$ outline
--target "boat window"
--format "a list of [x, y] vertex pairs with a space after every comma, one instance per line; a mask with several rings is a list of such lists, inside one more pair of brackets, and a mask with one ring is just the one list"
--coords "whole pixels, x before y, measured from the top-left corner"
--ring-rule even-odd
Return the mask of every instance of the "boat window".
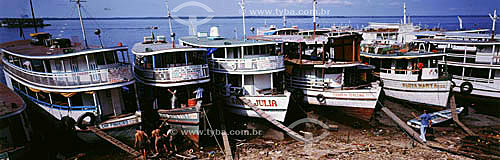
[[[225, 49], [223, 48], [217, 48], [217, 50], [212, 53], [215, 58], [225, 58]], [[230, 52], [230, 48], [228, 48], [228, 56]]]
[[241, 87], [242, 83], [242, 79], [241, 75], [227, 75], [228, 77], [229, 84], [230, 84], [234, 87]]
[[84, 95], [80, 92], [81, 93], [78, 93], [74, 95], [71, 97], [70, 98], [71, 106], [84, 106], [83, 104], [82, 95]]
[[243, 84], [248, 85], [254, 85], [254, 76], [252, 75], [245, 75], [244, 79], [245, 77], [245, 83]]
[[95, 55], [95, 57], [97, 65], [105, 65], [106, 64], [105, 61], [104, 56], [103, 56], [99, 54]]
[[153, 56], [145, 56], [144, 59], [144, 63], [143, 61], [144, 65], [144, 69], [151, 69], [153, 68], [152, 57]]
[[50, 100], [49, 93], [46, 93], [42, 91], [40, 92], [38, 92], [38, 100], [42, 101], [46, 103], [50, 104]]
[[117, 62], [117, 61], [116, 57], [115, 52], [104, 52], [104, 55], [106, 64], [113, 64]]
[[477, 47], [478, 52], [477, 50], [477, 52], [482, 53], [492, 53], [493, 49], [491, 45], [481, 46], [482, 45], [478, 46]]
[[68, 99], [60, 94], [61, 93], [50, 93], [53, 101], [53, 104], [63, 106], [68, 106]]
[[32, 65], [33, 71], [38, 72], [45, 72], [44, 69], [43, 65], [41, 60], [32, 60]]
[[465, 76], [468, 77], [481, 78], [488, 79], [490, 74], [489, 73], [489, 69], [472, 68], [466, 67], [465, 70]]

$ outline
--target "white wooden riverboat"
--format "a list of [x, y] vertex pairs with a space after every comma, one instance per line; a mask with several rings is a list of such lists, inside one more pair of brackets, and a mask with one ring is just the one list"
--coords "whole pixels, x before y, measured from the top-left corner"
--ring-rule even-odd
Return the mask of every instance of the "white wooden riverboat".
[[279, 55], [276, 51], [276, 43], [272, 42], [260, 42], [239, 40], [223, 38], [218, 35], [218, 28], [212, 27], [210, 36], [200, 36], [201, 34], [197, 37], [184, 37], [180, 39], [181, 45], [186, 46], [205, 48], [209, 49], [209, 61], [211, 76], [215, 85], [216, 91], [227, 105], [226, 109], [236, 114], [251, 117], [260, 117], [251, 108], [240, 101], [238, 97], [243, 97], [248, 99], [257, 106], [275, 119], [280, 121], [284, 121], [288, 108], [290, 93], [285, 91], [282, 83], [284, 76], [284, 66], [283, 55]]
[[[145, 42], [136, 43], [132, 49], [132, 51], [136, 58], [134, 67], [135, 75], [139, 84], [139, 88], [143, 91], [140, 95], [141, 99], [141, 106], [157, 111], [161, 121], [166, 121], [173, 127], [184, 130], [194, 130], [191, 135], [185, 135], [198, 146], [200, 136], [196, 134], [202, 124], [204, 116], [202, 109], [209, 109], [205, 107], [211, 105], [211, 96], [210, 91], [212, 88], [209, 83], [210, 81], [208, 63], [206, 56], [207, 50], [202, 48], [182, 47], [176, 47], [171, 43], [166, 42], [163, 36], [158, 36], [156, 40], [151, 37], [145, 37]], [[202, 88], [201, 98], [196, 99], [197, 93], [194, 92]], [[173, 93], [171, 92], [175, 92], [175, 101], [172, 102]]]
[[[35, 109], [50, 119], [62, 122], [67, 129], [75, 129], [79, 137], [88, 142], [94, 142], [102, 140], [86, 128], [89, 126], [95, 126], [115, 137], [128, 140], [133, 140], [136, 126], [141, 123], [141, 111], [136, 101], [137, 97], [134, 84], [135, 80], [132, 71], [132, 65], [128, 51], [128, 47], [124, 46], [120, 43], [113, 47], [104, 47], [101, 42], [100, 46], [89, 46], [86, 36], [80, 10], [81, 5], [80, 1], [76, 1], [79, 13], [83, 36], [83, 43], [75, 42], [65, 38], [54, 38], [48, 33], [31, 33], [32, 40], [19, 40], [0, 44], [0, 48], [7, 86], [18, 93], [29, 102], [36, 105]], [[95, 32], [99, 37], [100, 30]]]
[[384, 54], [377, 53], [362, 52], [361, 56], [364, 62], [373, 65], [378, 68], [375, 71], [382, 82], [385, 95], [397, 99], [428, 106], [447, 107], [448, 101], [450, 95], [451, 81], [444, 74], [444, 68], [439, 68], [438, 63], [445, 55], [441, 53], [431, 53], [424, 51], [408, 51], [400, 52], [399, 50], [394, 53]]
[[355, 33], [341, 33], [343, 34], [321, 35], [316, 35], [314, 39], [301, 36], [289, 36], [285, 35], [275, 36], [261, 36], [249, 37], [249, 39], [265, 41], [272, 41], [279, 42], [281, 50], [286, 56], [285, 60], [288, 75], [285, 80], [287, 88], [294, 90], [301, 102], [321, 107], [330, 107], [345, 113], [345, 115], [367, 121], [371, 118], [379, 97], [381, 89], [376, 82], [372, 82], [371, 73], [374, 67], [360, 63], [359, 56], [359, 47], [361, 36]]
[[71, 43], [69, 39], [52, 39], [48, 33], [33, 34], [33, 40], [22, 40], [5, 43], [1, 45], [2, 59], [6, 79], [8, 87], [16, 91], [26, 99], [37, 105], [56, 120], [77, 122], [76, 130], [86, 133], [86, 125], [97, 125], [99, 129], [108, 130], [136, 125], [140, 123], [140, 113], [135, 102], [134, 85], [134, 79], [127, 46], [120, 46], [105, 48], [87, 48], [79, 44]]

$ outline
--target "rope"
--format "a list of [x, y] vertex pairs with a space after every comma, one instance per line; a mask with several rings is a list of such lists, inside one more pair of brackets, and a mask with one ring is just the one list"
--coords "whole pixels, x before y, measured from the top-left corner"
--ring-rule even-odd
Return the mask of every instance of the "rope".
[[[207, 121], [209, 126], [212, 131], [213, 131], [213, 129], [209, 120], [207, 117], [207, 115], [204, 108], [202, 108], [203, 112], [205, 116], [204, 116]], [[218, 146], [221, 151], [224, 151], [221, 146], [218, 140], [217, 141], [217, 136], [216, 138], [215, 134], [212, 135], [214, 135], [214, 139], [215, 139]], [[222, 153], [225, 155], [225, 152]]]

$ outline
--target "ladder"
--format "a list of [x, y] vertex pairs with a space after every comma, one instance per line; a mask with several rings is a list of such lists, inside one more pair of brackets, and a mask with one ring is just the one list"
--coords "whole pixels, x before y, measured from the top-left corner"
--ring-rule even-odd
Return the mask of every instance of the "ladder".
[[137, 157], [141, 156], [141, 153], [137, 151], [133, 148], [122, 142], [111, 136], [103, 131], [99, 129], [94, 126], [89, 126], [88, 129], [93, 132], [98, 136], [109, 142], [114, 145], [125, 151], [135, 157]]
[[243, 102], [245, 104], [253, 109], [257, 114], [271, 123], [277, 127], [281, 129], [294, 138], [298, 139], [299, 141], [306, 142], [310, 142], [302, 136], [289, 128], [285, 126], [257, 107], [255, 104], [251, 103], [251, 101], [245, 98], [241, 97], [240, 98]]

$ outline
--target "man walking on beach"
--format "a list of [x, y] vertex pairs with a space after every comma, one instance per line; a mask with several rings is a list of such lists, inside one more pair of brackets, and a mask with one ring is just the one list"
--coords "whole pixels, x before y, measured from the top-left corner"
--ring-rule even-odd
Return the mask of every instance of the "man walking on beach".
[[425, 136], [427, 129], [431, 127], [432, 122], [431, 121], [431, 116], [426, 112], [428, 111], [424, 110], [424, 114], [421, 115], [417, 117], [415, 113], [412, 112], [412, 115], [416, 117], [417, 120], [420, 120], [421, 125], [420, 128], [420, 137], [423, 141], [424, 143], [426, 142], [426, 138]]

